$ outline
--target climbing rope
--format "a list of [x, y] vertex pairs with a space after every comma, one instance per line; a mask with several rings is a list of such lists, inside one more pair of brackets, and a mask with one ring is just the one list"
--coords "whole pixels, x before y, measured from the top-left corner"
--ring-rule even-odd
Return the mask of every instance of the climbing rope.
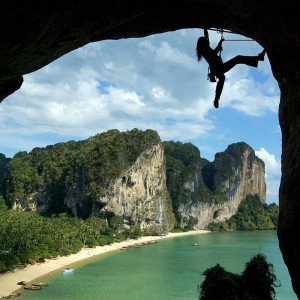
[[[217, 28], [210, 28], [207, 30], [215, 31], [221, 34], [221, 37], [223, 37], [223, 34], [226, 33], [234, 34], [238, 34], [239, 33], [231, 32], [233, 31]], [[224, 42], [246, 42], [255, 41], [256, 43], [256, 40], [250, 39], [224, 39]], [[261, 40], [265, 42], [280, 43], [290, 43], [293, 41], [285, 40], [263, 40], [265, 39]]]
[[225, 39], [224, 42], [231, 41], [239, 41], [243, 42], [254, 41], [253, 39]]
[[225, 39], [224, 36], [224, 32], [234, 34], [236, 34], [228, 30], [220, 29], [219, 28], [215, 29], [211, 28], [211, 29], [208, 30], [216, 31], [217, 33], [221, 34], [221, 38], [223, 38], [225, 42], [226, 41], [248, 41], [246, 42], [250, 41], [254, 41], [256, 40], [250, 39]]
[[217, 33], [220, 33], [221, 34], [221, 38], [225, 38], [223, 37], [224, 31], [224, 29], [216, 29]]

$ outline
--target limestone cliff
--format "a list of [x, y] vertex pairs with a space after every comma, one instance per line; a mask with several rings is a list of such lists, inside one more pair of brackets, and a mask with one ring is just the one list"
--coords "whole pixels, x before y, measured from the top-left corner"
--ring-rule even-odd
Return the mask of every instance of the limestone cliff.
[[117, 215], [121, 215], [137, 224], [142, 228], [152, 233], [168, 232], [173, 228], [174, 220], [170, 198], [166, 189], [166, 178], [164, 152], [161, 144], [158, 144], [147, 150], [141, 154], [133, 165], [116, 179], [103, 198], [101, 198], [101, 203], [105, 203], [105, 207], [101, 210], [111, 212]]
[[264, 202], [266, 191], [264, 173], [264, 163], [256, 157], [254, 151], [245, 143], [232, 144], [224, 152], [216, 154], [214, 162], [211, 163], [200, 157], [199, 149], [190, 143], [166, 142], [162, 144], [157, 133], [151, 130], [142, 131], [135, 129], [129, 132], [109, 131], [79, 142], [72, 141], [42, 148], [35, 148], [30, 153], [20, 152], [8, 163], [8, 176], [6, 198], [10, 200], [12, 207], [19, 210], [37, 210], [48, 215], [65, 213], [84, 218], [95, 216], [106, 218], [115, 215], [124, 217], [125, 222], [139, 226], [149, 233], [160, 233], [170, 231], [174, 225], [174, 212], [179, 226], [194, 229], [205, 228], [211, 221], [222, 221], [229, 218], [237, 212], [239, 204], [248, 195], [258, 195]]
[[[216, 154], [214, 162], [210, 163], [201, 160], [199, 155], [198, 163], [193, 166], [190, 163], [181, 170], [177, 170], [177, 176], [184, 178], [179, 174], [184, 174], [185, 179], [182, 183], [182, 187], [179, 187], [180, 192], [176, 194], [175, 205], [176, 215], [180, 226], [197, 229], [205, 228], [211, 221], [222, 221], [229, 218], [237, 212], [239, 204], [248, 195], [258, 195], [263, 203], [266, 198], [265, 169], [263, 161], [256, 157], [252, 148], [244, 143], [237, 143], [229, 146], [225, 152]], [[172, 153], [167, 151], [171, 157]], [[183, 156], [182, 160], [186, 160]]]
[[123, 216], [126, 222], [140, 227], [148, 233], [160, 233], [170, 231], [174, 224], [174, 216], [169, 195], [166, 188], [165, 162], [163, 148], [158, 135], [155, 131], [151, 130], [142, 131], [135, 129], [127, 132], [121, 132], [113, 130], [92, 137], [84, 141], [63, 143], [58, 144], [44, 148], [36, 148], [28, 154], [25, 152], [19, 153], [14, 157], [9, 165], [9, 182], [7, 194], [10, 199], [12, 208], [20, 210], [36, 210], [47, 215], [57, 214], [66, 212], [72, 215], [85, 218], [96, 216], [107, 218], [113, 215]]

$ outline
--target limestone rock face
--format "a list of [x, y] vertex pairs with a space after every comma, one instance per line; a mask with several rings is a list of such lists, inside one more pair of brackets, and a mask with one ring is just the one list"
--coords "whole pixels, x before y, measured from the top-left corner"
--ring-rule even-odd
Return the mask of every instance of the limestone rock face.
[[[49, 215], [64, 212], [81, 217], [98, 216], [104, 218], [114, 215], [123, 216], [127, 224], [133, 224], [145, 230], [146, 234], [158, 234], [168, 232], [173, 228], [175, 219], [169, 194], [166, 187], [166, 175], [164, 149], [160, 141], [140, 152], [135, 161], [117, 176], [108, 176], [105, 180], [96, 173], [101, 173], [101, 168], [94, 162], [97, 158], [88, 158], [89, 168], [83, 167], [81, 159], [72, 171], [69, 165], [60, 171], [63, 176], [56, 183], [54, 179], [50, 182], [50, 190], [47, 184], [47, 173], [40, 174], [36, 191], [29, 193], [17, 193], [12, 203], [12, 208], [21, 211], [28, 210], [41, 212]], [[123, 150], [113, 154], [115, 159], [125, 160], [123, 151], [126, 147], [126, 142]], [[23, 157], [28, 162], [35, 154], [30, 152]], [[16, 182], [17, 173], [10, 178], [11, 182]], [[67, 144], [61, 144], [62, 149], [68, 151]], [[74, 147], [80, 148], [80, 141], [77, 145], [74, 141]], [[40, 149], [40, 155], [48, 150]], [[60, 192], [52, 194], [51, 189]], [[54, 211], [52, 207], [57, 208], [59, 205], [59, 210]], [[93, 187], [99, 190], [95, 194]], [[62, 164], [62, 160], [58, 160], [58, 164]], [[111, 168], [115, 168], [115, 164], [111, 164]], [[107, 159], [106, 163], [114, 162]], [[32, 166], [33, 171], [37, 166]], [[94, 137], [92, 144], [96, 142]], [[102, 185], [98, 184], [102, 179]], [[88, 139], [85, 143], [89, 143]]]
[[166, 178], [164, 152], [161, 143], [147, 150], [142, 153], [134, 164], [125, 172], [113, 182], [111, 187], [103, 198], [99, 199], [105, 206], [102, 211], [111, 212], [117, 215], [123, 216], [137, 224], [142, 228], [157, 232], [168, 232], [174, 226], [174, 219], [170, 199], [166, 187]]
[[[236, 213], [241, 202], [248, 195], [258, 195], [264, 203], [266, 199], [265, 167], [263, 161], [255, 156], [254, 150], [244, 143], [237, 143], [229, 146], [225, 152], [216, 154], [215, 160], [213, 163], [206, 165], [206, 169], [210, 169], [211, 178], [206, 178], [207, 184], [213, 187], [214, 196], [212, 202], [205, 198], [199, 201], [191, 199], [185, 199], [179, 206], [178, 210], [180, 217], [180, 225], [183, 227], [191, 225], [195, 229], [204, 229], [209, 223], [214, 221], [218, 222], [228, 219]], [[185, 195], [199, 193], [201, 188], [199, 184], [199, 171], [195, 174], [191, 174], [188, 181], [184, 183], [184, 188], [189, 191]], [[218, 202], [218, 193], [226, 197]]]
[[37, 204], [38, 206], [36, 199], [37, 194], [36, 193], [34, 194], [26, 196], [28, 197], [20, 198], [16, 199], [13, 204], [12, 209], [19, 211], [37, 211], [44, 212], [44, 208], [43, 210], [42, 207], [39, 207], [38, 209]]
[[242, 154], [241, 164], [238, 166], [232, 166], [233, 170], [233, 174], [225, 181], [222, 180], [222, 175], [217, 173], [215, 176], [215, 190], [225, 192], [228, 196], [230, 198], [234, 197], [240, 199], [244, 199], [247, 195], [252, 194], [256, 194], [259, 196], [263, 203], [265, 203], [266, 197], [265, 169], [264, 162], [256, 156], [253, 150], [249, 147], [244, 150]]
[[242, 156], [234, 159], [239, 160], [238, 164], [231, 165], [232, 171], [231, 175], [226, 179], [224, 180], [223, 174], [216, 172], [215, 177], [215, 190], [226, 194], [229, 200], [230, 205], [220, 208], [217, 221], [222, 221], [228, 218], [237, 212], [238, 207], [241, 201], [246, 198], [247, 195], [258, 195], [264, 204], [265, 203], [266, 197], [265, 168], [264, 162], [256, 156], [252, 148], [246, 146], [243, 151]]

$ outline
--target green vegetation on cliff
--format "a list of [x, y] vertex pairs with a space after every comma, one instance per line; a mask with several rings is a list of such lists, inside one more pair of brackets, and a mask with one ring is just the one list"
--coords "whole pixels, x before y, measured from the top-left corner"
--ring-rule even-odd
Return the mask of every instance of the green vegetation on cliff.
[[7, 165], [10, 160], [9, 158], [6, 158], [4, 154], [0, 153], [0, 195], [4, 196], [5, 194], [6, 187], [7, 171]]
[[66, 206], [65, 201], [66, 195], [71, 195], [75, 198], [80, 199], [80, 204], [76, 207], [77, 215], [84, 218], [88, 218], [92, 210], [95, 205], [101, 205], [96, 200], [103, 196], [113, 179], [119, 176], [121, 172], [129, 168], [143, 151], [160, 142], [160, 138], [156, 132], [152, 130], [140, 131], [142, 130], [135, 129], [125, 132], [121, 132], [117, 130], [110, 130], [104, 133], [98, 134], [86, 140], [78, 142], [71, 141], [66, 143], [61, 143], [43, 148], [35, 148], [29, 153], [23, 152], [17, 153], [14, 157], [8, 164], [8, 178], [6, 192], [9, 207], [16, 201], [22, 202], [22, 200], [27, 199], [38, 191], [43, 190], [44, 197], [40, 197], [41, 204], [45, 206], [47, 215], [57, 214], [66, 212], [71, 213]]
[[175, 214], [178, 220], [180, 219], [178, 211], [180, 204], [184, 204], [190, 201], [193, 204], [202, 202], [211, 203], [220, 203], [226, 201], [227, 197], [223, 194], [219, 192], [212, 192], [204, 182], [209, 181], [204, 179], [203, 169], [210, 164], [206, 159], [201, 158], [199, 149], [191, 143], [185, 143], [170, 141], [168, 142], [163, 142], [166, 159], [166, 166], [167, 188], [171, 197]]
[[252, 196], [248, 195], [246, 199], [242, 201], [240, 205], [237, 213], [229, 219], [223, 222], [213, 222], [208, 225], [208, 229], [214, 231], [221, 231], [244, 230], [272, 230], [277, 228], [277, 223], [279, 208], [275, 203], [268, 205], [262, 203], [260, 199], [256, 196]]
[[228, 178], [234, 175], [234, 170], [238, 169], [242, 164], [243, 155], [247, 149], [249, 150], [253, 158], [249, 160], [250, 165], [254, 159], [254, 158], [259, 159], [255, 155], [254, 151], [249, 145], [244, 142], [237, 142], [239, 143], [234, 143], [228, 146], [224, 152], [219, 152], [215, 154], [215, 161], [204, 166], [203, 172], [205, 184], [212, 190], [216, 190], [215, 181], [223, 181], [228, 180]]
[[[189, 199], [186, 197], [189, 192], [184, 188], [184, 184], [190, 180], [190, 176], [195, 176], [195, 174], [201, 174], [201, 165], [200, 152], [193, 144], [189, 143], [184, 144], [180, 142], [175, 142], [172, 141], [168, 142], [163, 142], [165, 152], [166, 160], [166, 176], [167, 182], [166, 182], [168, 190], [173, 201], [173, 206], [176, 211], [181, 201]], [[190, 197], [191, 199], [196, 200], [196, 195], [194, 192]], [[199, 178], [198, 181], [202, 181], [202, 178]]]

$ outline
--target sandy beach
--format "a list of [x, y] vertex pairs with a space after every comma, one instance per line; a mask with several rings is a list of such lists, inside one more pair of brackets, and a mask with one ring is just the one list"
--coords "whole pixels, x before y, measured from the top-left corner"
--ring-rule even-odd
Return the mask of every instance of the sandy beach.
[[11, 293], [20, 289], [20, 285], [17, 285], [17, 282], [23, 281], [30, 282], [35, 280], [40, 277], [44, 276], [52, 272], [56, 271], [61, 270], [70, 265], [77, 262], [112, 251], [118, 250], [124, 247], [131, 246], [152, 241], [157, 241], [163, 239], [181, 236], [196, 234], [208, 233], [210, 231], [202, 230], [198, 230], [196, 231], [192, 231], [176, 233], [170, 233], [165, 236], [145, 236], [140, 238], [136, 240], [129, 240], [104, 246], [100, 246], [93, 248], [85, 248], [75, 254], [54, 259], [47, 260], [43, 263], [37, 263], [33, 265], [29, 265], [23, 269], [17, 269], [13, 271], [0, 276], [0, 297], [9, 295]]

